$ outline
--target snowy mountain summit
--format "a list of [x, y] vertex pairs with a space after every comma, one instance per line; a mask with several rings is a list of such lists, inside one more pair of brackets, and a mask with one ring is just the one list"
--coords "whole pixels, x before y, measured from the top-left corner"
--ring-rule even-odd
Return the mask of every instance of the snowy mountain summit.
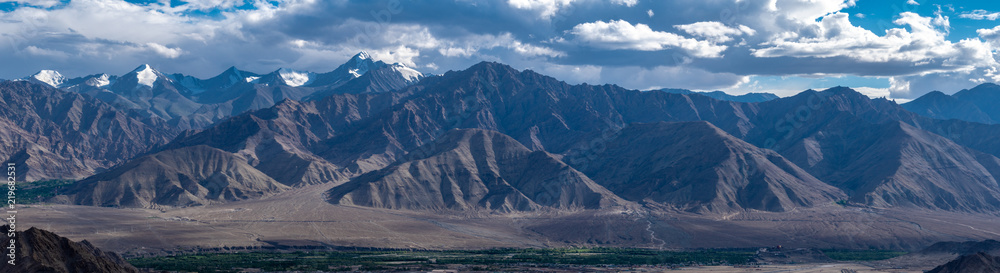
[[205, 79], [179, 73], [165, 75], [148, 64], [142, 64], [124, 75], [96, 74], [81, 77], [69, 78], [54, 70], [42, 70], [32, 75], [17, 80], [38, 83], [72, 92], [88, 94], [107, 103], [127, 109], [137, 110], [145, 115], [158, 117], [170, 121], [180, 128], [200, 128], [222, 118], [244, 112], [269, 107], [282, 99], [303, 100], [314, 100], [341, 93], [371, 93], [388, 92], [414, 84], [424, 77], [419, 71], [398, 63], [390, 64], [375, 59], [363, 50], [332, 71], [324, 73], [318, 73], [287, 68], [280, 68], [264, 75], [238, 69], [234, 65], [216, 76]]

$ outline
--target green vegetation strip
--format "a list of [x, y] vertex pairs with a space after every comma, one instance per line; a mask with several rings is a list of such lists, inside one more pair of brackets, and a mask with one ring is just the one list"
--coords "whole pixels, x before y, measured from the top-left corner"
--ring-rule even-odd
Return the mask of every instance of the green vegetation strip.
[[39, 202], [60, 194], [61, 192], [75, 181], [71, 180], [44, 180], [29, 183], [19, 184], [20, 187], [17, 193], [19, 195], [18, 202], [25, 204], [30, 204]]
[[840, 261], [868, 261], [883, 260], [893, 258], [907, 254], [906, 252], [891, 251], [885, 250], [841, 250], [825, 249], [827, 250], [822, 250], [825, 255], [832, 259]]
[[289, 253], [271, 252], [227, 253], [201, 254], [130, 259], [129, 262], [140, 268], [151, 268], [157, 270], [199, 272], [238, 272], [244, 269], [260, 269], [264, 271], [287, 271], [350, 270], [353, 265], [361, 270], [392, 270], [397, 269], [424, 270], [442, 268], [448, 264], [460, 264], [474, 267], [488, 271], [498, 266], [527, 265], [609, 265], [624, 266], [633, 265], [746, 264], [752, 257], [755, 252], [743, 251], [692, 251], [680, 252], [637, 249], [599, 248], [575, 248], [571, 249], [501, 249], [474, 251], [348, 251], [326, 252], [293, 252]]

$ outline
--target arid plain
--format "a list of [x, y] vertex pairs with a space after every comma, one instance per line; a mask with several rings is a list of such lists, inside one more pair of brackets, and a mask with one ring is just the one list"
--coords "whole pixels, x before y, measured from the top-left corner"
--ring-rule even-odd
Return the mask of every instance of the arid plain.
[[[713, 217], [679, 212], [639, 210], [609, 210], [554, 213], [529, 213], [496, 215], [443, 214], [334, 205], [324, 201], [324, 193], [329, 185], [317, 185], [289, 191], [267, 198], [195, 207], [160, 210], [128, 209], [52, 204], [34, 204], [19, 211], [19, 224], [50, 230], [74, 240], [88, 240], [98, 247], [132, 256], [175, 254], [197, 251], [222, 251], [261, 248], [318, 249], [383, 248], [432, 250], [457, 249], [583, 247], [594, 246], [621, 246], [684, 250], [710, 248], [749, 248], [781, 245], [787, 248], [890, 249], [914, 251], [939, 241], [963, 241], [988, 239], [1000, 236], [1000, 219], [995, 216], [948, 212], [911, 211], [892, 209], [865, 209], [840, 206], [780, 213], [766, 212], [749, 212]], [[828, 267], [794, 267], [786, 270], [800, 272], [827, 272]], [[745, 269], [689, 268], [706, 272], [741, 272]], [[881, 264], [875, 268], [892, 268], [893, 264]], [[866, 265], [858, 268], [858, 272], [864, 272]]]

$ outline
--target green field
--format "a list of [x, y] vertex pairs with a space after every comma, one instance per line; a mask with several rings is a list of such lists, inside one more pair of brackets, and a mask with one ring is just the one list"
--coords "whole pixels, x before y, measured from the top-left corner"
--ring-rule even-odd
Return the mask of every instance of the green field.
[[601, 265], [618, 266], [641, 265], [679, 265], [702, 264], [727, 265], [747, 263], [755, 253], [751, 251], [690, 251], [680, 252], [637, 249], [603, 248], [572, 248], [570, 249], [500, 249], [476, 251], [362, 251], [296, 252], [283, 253], [275, 252], [219, 253], [131, 259], [128, 261], [137, 267], [171, 271], [210, 272], [238, 272], [242, 269], [250, 268], [261, 269], [265, 271], [332, 271], [357, 269], [364, 270], [428, 270], [442, 268], [449, 264], [459, 264], [469, 266], [470, 270], [492, 271], [512, 266], [549, 265]]
[[[502, 249], [459, 251], [318, 251], [218, 253], [128, 259], [130, 263], [140, 268], [184, 272], [239, 272], [244, 269], [260, 269], [264, 271], [348, 271], [352, 270], [373, 271], [405, 271], [443, 269], [450, 265], [464, 265], [469, 271], [507, 271], [538, 266], [622, 266], [655, 265], [677, 266], [692, 265], [737, 265], [749, 263], [756, 252], [749, 250], [665, 251], [642, 249], [613, 248], [563, 248], [559, 249]], [[839, 250], [827, 249], [822, 252], [834, 260], [845, 261], [867, 261], [887, 259], [906, 254], [904, 252], [877, 250]]]
[[840, 261], [871, 261], [888, 259], [908, 254], [905, 252], [882, 250], [844, 250], [826, 249], [822, 250], [824, 254], [832, 259]]
[[19, 188], [17, 192], [18, 196], [18, 202], [25, 204], [30, 204], [40, 202], [59, 194], [68, 186], [76, 181], [70, 180], [44, 180], [29, 183], [19, 184]]

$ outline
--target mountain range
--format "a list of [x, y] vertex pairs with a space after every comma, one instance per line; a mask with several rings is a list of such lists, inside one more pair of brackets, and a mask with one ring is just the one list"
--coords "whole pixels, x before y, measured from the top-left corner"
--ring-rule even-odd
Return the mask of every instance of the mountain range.
[[365, 52], [361, 52], [334, 70], [326, 73], [316, 73], [282, 68], [266, 74], [258, 74], [231, 67], [218, 75], [207, 79], [203, 79], [181, 74], [164, 74], [146, 63], [121, 76], [98, 74], [75, 78], [66, 78], [56, 71], [44, 70], [20, 80], [38, 83], [73, 92], [86, 94], [120, 108], [134, 110], [148, 117], [156, 117], [166, 120], [173, 126], [183, 129], [200, 129], [224, 118], [252, 110], [267, 108], [284, 99], [303, 100], [343, 92], [367, 93], [386, 92], [412, 84], [424, 77], [422, 73], [399, 64], [388, 64], [374, 59]]
[[[320, 74], [283, 70], [261, 75], [232, 68], [206, 81], [181, 75], [164, 75], [145, 65], [123, 76], [67, 80], [42, 72], [31, 80], [3, 82], [4, 96], [38, 104], [29, 108], [8, 103], [2, 113], [15, 129], [35, 134], [27, 139], [11, 133], [2, 143], [25, 152], [9, 155], [37, 168], [71, 163], [72, 176], [82, 179], [52, 201], [101, 206], [156, 208], [198, 206], [262, 197], [316, 184], [328, 185], [324, 200], [333, 204], [397, 210], [508, 213], [531, 211], [612, 210], [637, 207], [702, 214], [724, 214], [743, 211], [784, 212], [841, 205], [867, 207], [990, 213], [1000, 210], [1000, 143], [1000, 124], [929, 117], [885, 99], [872, 99], [847, 87], [805, 91], [787, 98], [721, 100], [698, 93], [630, 90], [613, 85], [572, 85], [529, 70], [520, 71], [499, 63], [483, 62], [464, 70], [427, 77], [401, 66], [376, 62], [363, 53], [331, 72]], [[117, 122], [81, 127], [74, 118], [90, 121], [87, 114], [38, 112], [61, 105], [64, 96], [112, 113]], [[52, 142], [52, 130], [37, 128], [42, 124], [78, 135], [104, 133], [108, 138], [61, 137]], [[106, 78], [105, 88], [80, 87], [79, 82], [98, 82]], [[981, 85], [975, 94], [989, 94], [990, 85]], [[19, 124], [20, 114], [39, 121]], [[122, 146], [103, 151], [112, 143]]]
[[47, 86], [21, 81], [0, 81], [0, 103], [0, 121], [5, 129], [0, 135], [0, 158], [16, 164], [19, 169], [17, 178], [23, 181], [33, 181], [47, 179], [80, 179], [124, 162], [157, 146], [166, 143], [179, 132], [160, 118], [143, 116], [133, 111], [121, 109], [90, 96], [58, 90]]
[[780, 98], [776, 95], [771, 93], [749, 93], [741, 95], [731, 95], [722, 91], [700, 92], [683, 89], [666, 88], [664, 89], [654, 90], [657, 91], [681, 94], [697, 94], [707, 96], [715, 99], [722, 100], [753, 103], [754, 102], [762, 102]]
[[1000, 107], [995, 102], [1000, 100], [1000, 86], [992, 83], [985, 83], [970, 89], [964, 89], [952, 95], [948, 95], [938, 91], [931, 92], [903, 105], [905, 109], [921, 115], [938, 119], [954, 119], [980, 123], [993, 124], [1000, 123]]

